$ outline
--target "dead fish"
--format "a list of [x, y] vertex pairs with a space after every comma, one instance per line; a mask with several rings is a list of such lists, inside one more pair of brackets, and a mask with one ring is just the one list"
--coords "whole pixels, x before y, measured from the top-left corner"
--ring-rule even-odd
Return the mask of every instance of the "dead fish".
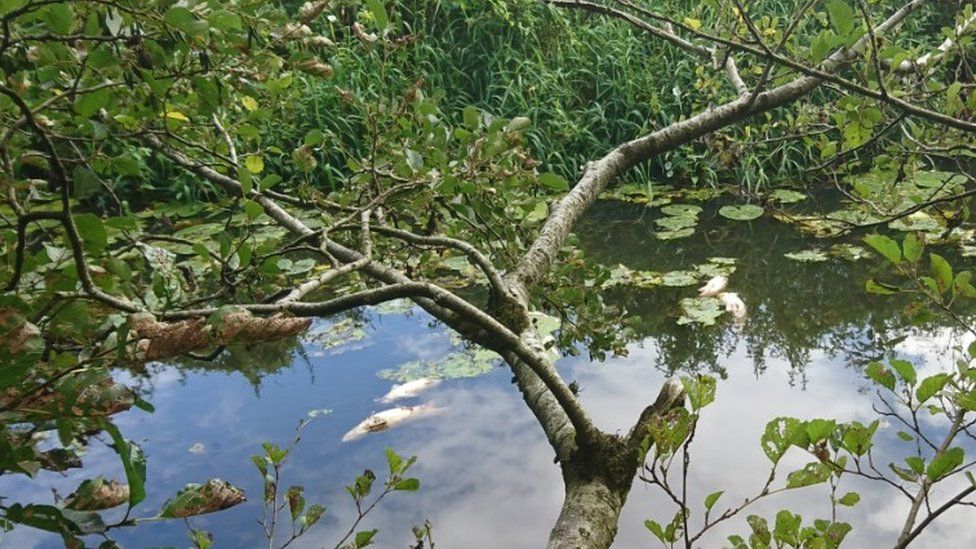
[[390, 403], [402, 399], [416, 397], [422, 392], [439, 384], [441, 380], [436, 378], [421, 378], [400, 384], [394, 385], [388, 393], [377, 400], [383, 403]]
[[345, 442], [357, 439], [370, 433], [383, 431], [404, 422], [441, 413], [445, 409], [436, 407], [432, 402], [412, 407], [399, 406], [376, 413], [367, 418], [343, 436], [341, 441]]
[[723, 292], [717, 296], [724, 305], [727, 312], [730, 312], [735, 319], [740, 320], [744, 319], [747, 313], [747, 309], [745, 304], [738, 295], [737, 293], [731, 292]]
[[206, 451], [206, 447], [203, 443], [197, 442], [191, 446], [188, 450], [189, 453], [196, 455], [202, 454]]
[[716, 276], [711, 279], [703, 286], [699, 290], [699, 297], [712, 297], [717, 295], [727, 287], [728, 283], [728, 278], [720, 275], [721, 276]]

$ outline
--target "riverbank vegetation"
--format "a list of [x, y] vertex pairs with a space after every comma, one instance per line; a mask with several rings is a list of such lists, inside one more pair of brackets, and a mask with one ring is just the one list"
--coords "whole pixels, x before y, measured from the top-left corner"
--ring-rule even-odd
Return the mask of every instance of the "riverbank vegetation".
[[[697, 228], [706, 206], [729, 224], [772, 218], [824, 243], [787, 256], [800, 263], [840, 257], [888, 262], [860, 287], [837, 289], [905, 300], [905, 324], [944, 319], [972, 331], [965, 303], [976, 295], [966, 264], [976, 246], [970, 214], [975, 98], [970, 61], [976, 15], [966, 2], [863, 0], [653, 2], [571, 0], [235, 1], [0, 0], [0, 149], [4, 259], [0, 343], [0, 466], [7, 475], [78, 468], [86, 444], [109, 439], [126, 482], [92, 479], [62, 502], [0, 502], [4, 528], [20, 525], [58, 532], [69, 546], [145, 520], [180, 518], [233, 506], [245, 496], [219, 478], [189, 486], [157, 514], [136, 520], [133, 509], [145, 499], [146, 456], [112, 423], [112, 416], [136, 406], [151, 413], [153, 404], [113, 377], [118, 370], [163, 361], [214, 361], [236, 348], [293, 341], [319, 319], [406, 298], [463, 337], [457, 360], [503, 360], [552, 448], [565, 483], [565, 501], [549, 540], [550, 547], [608, 547], [635, 477], [669, 493], [677, 514], [646, 526], [662, 543], [690, 547], [716, 522], [738, 517], [749, 503], [719, 513], [720, 491], [706, 497], [699, 531], [693, 526], [691, 501], [667, 479], [687, 474], [698, 415], [720, 391], [713, 376], [674, 376], [624, 433], [603, 432], [555, 367], [560, 354], [620, 355], [647, 324], [672, 320], [635, 318], [620, 297], [630, 290], [690, 286], [734, 273], [735, 259], [714, 257], [691, 270], [632, 269], [594, 262], [575, 231], [592, 204], [605, 198], [655, 214], [654, 240], [666, 248], [701, 236]], [[907, 546], [947, 509], [969, 502], [970, 485], [933, 502], [934, 488], [971, 475], [965, 444], [975, 409], [971, 349], [958, 349], [959, 369], [918, 380], [914, 366], [899, 359], [870, 360], [863, 372], [881, 388], [882, 416], [906, 426], [903, 438], [917, 449], [906, 461], [879, 472], [870, 454], [877, 425], [829, 419], [774, 419], [761, 443], [774, 466], [794, 446], [816, 458], [775, 487], [773, 473], [757, 497], [827, 482], [834, 489], [847, 474], [886, 484], [912, 503], [895, 546]], [[745, 518], [751, 534], [729, 541], [737, 546], [836, 547], [852, 526], [831, 518], [802, 517], [786, 510], [774, 520]], [[314, 526], [324, 509], [305, 506], [303, 489], [280, 491], [277, 479], [286, 452], [270, 444], [255, 464], [268, 481], [264, 527], [273, 546], [276, 515], [288, 505], [296, 534]], [[748, 317], [727, 293], [682, 299], [680, 324], [714, 324]], [[416, 479], [401, 477], [412, 462], [390, 451], [386, 492], [417, 490]], [[348, 488], [362, 516], [375, 476], [370, 471]], [[825, 210], [806, 207], [805, 200], [829, 186], [838, 194]], [[340, 544], [368, 545], [376, 531], [354, 530]], [[106, 522], [97, 511], [124, 507], [122, 518]], [[837, 492], [837, 505], [856, 505], [859, 495]], [[947, 417], [931, 432], [919, 416]], [[431, 537], [428, 525], [417, 530], [418, 547]], [[863, 245], [828, 240], [856, 235]]]

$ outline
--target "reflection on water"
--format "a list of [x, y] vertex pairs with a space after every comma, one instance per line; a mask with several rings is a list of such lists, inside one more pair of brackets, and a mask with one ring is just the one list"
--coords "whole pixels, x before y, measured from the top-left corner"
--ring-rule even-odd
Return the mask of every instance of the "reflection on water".
[[[384, 469], [383, 447], [419, 456], [416, 472], [423, 482], [419, 494], [397, 494], [372, 517], [368, 526], [380, 528], [379, 547], [407, 547], [410, 526], [430, 517], [439, 547], [542, 547], [561, 504], [561, 482], [551, 448], [502, 367], [480, 378], [448, 380], [408, 404], [431, 400], [448, 412], [346, 444], [341, 435], [381, 405], [373, 401], [390, 388], [375, 372], [412, 360], [438, 358], [450, 345], [449, 336], [423, 313], [382, 315], [367, 312], [369, 342], [340, 354], [325, 352], [314, 344], [238, 349], [215, 365], [166, 366], [131, 377], [148, 391], [157, 412], [128, 411], [117, 418], [125, 435], [141, 442], [149, 458], [148, 498], [138, 509], [148, 516], [183, 484], [220, 476], [245, 489], [251, 500], [226, 512], [191, 519], [193, 526], [212, 531], [219, 547], [252, 547], [264, 544], [259, 524], [261, 480], [248, 459], [264, 441], [288, 442], [293, 425], [310, 411], [326, 408], [334, 413], [313, 420], [285, 469], [284, 484], [304, 484], [309, 503], [323, 503], [330, 509], [317, 530], [297, 547], [320, 547], [339, 537], [354, 515], [342, 486], [365, 468]], [[559, 364], [564, 377], [578, 381], [585, 405], [603, 429], [625, 431], [654, 396], [668, 373], [684, 369], [706, 369], [723, 373], [716, 403], [707, 410], [694, 441], [690, 488], [697, 502], [713, 490], [726, 490], [720, 505], [740, 502], [761, 487], [769, 465], [757, 442], [765, 423], [775, 415], [872, 420], [871, 398], [856, 366], [878, 355], [887, 341], [922, 366], [921, 374], [951, 367], [946, 349], [958, 344], [952, 331], [940, 327], [926, 333], [903, 330], [899, 303], [866, 295], [860, 288], [872, 265], [837, 260], [810, 265], [787, 261], [781, 254], [810, 248], [814, 244], [772, 221], [729, 223], [700, 229], [696, 238], [666, 242], [653, 239], [650, 219], [634, 222], [635, 208], [601, 203], [583, 225], [587, 253], [601, 262], [662, 271], [689, 267], [715, 255], [740, 258], [731, 285], [751, 307], [747, 324], [736, 329], [725, 319], [711, 329], [676, 325], [678, 299], [695, 293], [693, 289], [615, 290], [610, 296], [641, 318], [640, 341], [630, 346], [630, 356], [595, 364], [581, 358], [567, 358]], [[861, 503], [837, 517], [855, 524], [850, 547], [872, 547], [892, 539], [909, 503], [885, 488], [863, 487]], [[620, 524], [619, 547], [646, 547], [657, 543], [642, 525], [645, 519], [669, 520], [675, 511], [655, 492], [636, 482]], [[12, 500], [50, 502], [52, 488], [66, 496], [81, 480], [76, 471], [67, 477], [43, 472], [37, 481], [13, 477], [0, 479], [0, 493]], [[807, 519], [829, 516], [829, 490], [822, 485], [771, 499], [751, 511], [771, 518], [782, 507], [801, 511]], [[976, 546], [976, 536], [965, 510], [945, 515], [917, 546]], [[187, 546], [186, 528], [176, 521], [140, 526], [117, 536], [124, 546]], [[95, 444], [85, 458], [84, 475], [122, 476], [115, 454]], [[3, 538], [10, 547], [58, 547], [59, 537], [19, 528]], [[701, 543], [704, 547], [720, 546], [726, 535], [746, 532], [743, 520], [732, 520]], [[881, 450], [897, 448], [891, 427], [880, 434]], [[783, 463], [783, 473], [806, 462], [796, 455]]]

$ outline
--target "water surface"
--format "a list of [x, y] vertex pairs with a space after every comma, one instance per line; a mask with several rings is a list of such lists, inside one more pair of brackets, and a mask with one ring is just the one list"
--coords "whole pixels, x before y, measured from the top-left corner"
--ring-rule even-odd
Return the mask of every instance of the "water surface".
[[[413, 472], [423, 481], [420, 492], [394, 494], [365, 524], [380, 528], [379, 547], [408, 547], [411, 525], [431, 519], [438, 548], [541, 548], [562, 503], [562, 486], [551, 448], [502, 366], [481, 377], [446, 381], [413, 402], [434, 401], [447, 412], [350, 443], [341, 443], [342, 434], [381, 406], [374, 401], [391, 387], [375, 373], [411, 360], [441, 357], [451, 344], [447, 331], [422, 312], [387, 314], [366, 310], [367, 338], [345, 348], [325, 350], [312, 341], [238, 350], [215, 364], [154, 365], [145, 372], [123, 374], [146, 390], [156, 413], [134, 410], [115, 416], [123, 434], [142, 443], [149, 460], [148, 498], [137, 510], [148, 516], [182, 485], [219, 476], [245, 489], [249, 502], [224, 512], [190, 519], [191, 525], [213, 532], [217, 547], [266, 547], [259, 524], [261, 479], [248, 458], [266, 441], [288, 444], [295, 424], [312, 410], [329, 409], [333, 412], [311, 421], [285, 470], [283, 485], [303, 484], [309, 502], [328, 506], [326, 519], [296, 547], [332, 546], [355, 517], [343, 485], [368, 466], [383, 478], [385, 447], [420, 458]], [[598, 204], [579, 228], [586, 253], [602, 263], [662, 271], [690, 268], [716, 255], [739, 259], [731, 285], [751, 308], [747, 323], [737, 327], [724, 317], [715, 327], [677, 326], [679, 298], [694, 295], [694, 288], [607, 291], [606, 298], [640, 317], [639, 340], [629, 346], [629, 355], [593, 363], [584, 354], [559, 361], [561, 375], [580, 384], [583, 403], [604, 430], [625, 432], [671, 373], [705, 371], [721, 376], [716, 404], [707, 409], [695, 439], [689, 487], [695, 502], [714, 490], [726, 490], [719, 506], [741, 502], [761, 487], [769, 468], [758, 442], [766, 422], [778, 415], [872, 421], [872, 396], [859, 368], [889, 348], [915, 360], [924, 374], [951, 368], [949, 349], [965, 341], [945, 326], [922, 330], [906, 328], [899, 301], [864, 294], [863, 282], [878, 267], [876, 261], [800, 263], [785, 259], [782, 254], [821, 245], [768, 218], [748, 223], [717, 222], [710, 206], [695, 237], [667, 242], [654, 239], [653, 217], [642, 207], [611, 202]], [[848, 543], [852, 547], [883, 546], [894, 538], [909, 503], [889, 490], [847, 482], [842, 491], [860, 489], [862, 502], [837, 516], [856, 525]], [[0, 493], [14, 501], [51, 502], [51, 488], [66, 496], [84, 478], [99, 474], [122, 479], [121, 468], [113, 452], [96, 442], [85, 457], [85, 470], [64, 476], [45, 472], [35, 481], [17, 477], [0, 478]], [[617, 547], [646, 547], [658, 544], [642, 524], [646, 518], [668, 521], [675, 512], [659, 494], [637, 482], [621, 520]], [[971, 508], [947, 514], [916, 544], [920, 547], [963, 547], [976, 545]], [[801, 512], [809, 519], [829, 516], [829, 492], [824, 485], [775, 497], [750, 511], [771, 518], [783, 507]], [[181, 522], [146, 523], [115, 536], [125, 546], [187, 546], [187, 529]], [[58, 547], [57, 536], [19, 528], [2, 539], [10, 547]], [[745, 520], [731, 520], [703, 541], [702, 547], [720, 546], [728, 534], [746, 534]], [[901, 451], [891, 427], [878, 435], [882, 452]], [[797, 453], [783, 460], [783, 475], [809, 460]]]

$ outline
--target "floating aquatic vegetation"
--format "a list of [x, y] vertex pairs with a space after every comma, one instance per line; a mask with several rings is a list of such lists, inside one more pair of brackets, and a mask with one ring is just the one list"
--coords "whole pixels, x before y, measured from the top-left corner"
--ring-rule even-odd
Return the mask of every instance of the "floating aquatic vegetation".
[[713, 278], [719, 276], [723, 276], [727, 277], [734, 273], [736, 269], [736, 259], [732, 258], [718, 257], [709, 258], [706, 263], [696, 265], [695, 270], [702, 278]]
[[680, 192], [681, 198], [686, 200], [703, 201], [709, 200], [717, 197], [721, 195], [723, 191], [721, 189], [710, 187], [701, 187], [703, 188], [691, 189], [686, 189]]
[[802, 201], [808, 198], [806, 194], [793, 190], [780, 188], [772, 191], [769, 196], [769, 198], [781, 204], [789, 204]]
[[893, 221], [887, 225], [893, 230], [906, 231], [932, 232], [941, 233], [944, 227], [932, 216], [924, 212], [919, 211]]
[[671, 204], [659, 208], [663, 216], [655, 220], [655, 224], [664, 229], [655, 232], [655, 237], [661, 240], [670, 240], [687, 237], [692, 235], [699, 221], [698, 216], [701, 212], [702, 208], [696, 205], [686, 204]]
[[610, 269], [610, 276], [602, 285], [603, 289], [615, 286], [633, 286], [641, 288], [651, 288], [661, 285], [661, 277], [660, 273], [653, 271], [635, 271], [621, 264]]
[[372, 307], [376, 313], [383, 315], [391, 314], [392, 315], [405, 315], [413, 311], [415, 304], [408, 299], [401, 298], [385, 302]]
[[672, 240], [689, 237], [694, 234], [694, 228], [684, 228], [680, 229], [655, 232], [655, 237], [660, 240]]
[[860, 197], [871, 200], [874, 206], [892, 214], [929, 200], [952, 195], [959, 192], [968, 179], [963, 175], [949, 172], [937, 171], [921, 171], [910, 174], [899, 180], [899, 175], [893, 172], [879, 171], [873, 171], [866, 173], [847, 177], [846, 181], [851, 187], [854, 193]]
[[632, 183], [620, 185], [605, 192], [603, 198], [650, 206], [657, 206], [667, 204], [673, 201], [669, 194], [673, 193], [673, 188], [668, 185], [653, 183], [640, 184]]
[[467, 256], [461, 255], [441, 259], [435, 266], [435, 269], [444, 272], [453, 274], [442, 274], [436, 278], [439, 285], [450, 288], [463, 288], [485, 284], [486, 280], [481, 270], [471, 263]]
[[544, 339], [551, 338], [556, 331], [561, 327], [561, 320], [558, 318], [539, 311], [530, 312], [529, 314], [530, 319], [540, 336]]
[[378, 377], [403, 383], [423, 378], [431, 378], [450, 379], [474, 377], [488, 373], [497, 365], [501, 363], [502, 359], [497, 353], [479, 347], [452, 352], [437, 360], [419, 360], [407, 362], [395, 368], [382, 370], [377, 373]]
[[[340, 354], [347, 351], [364, 348], [367, 344], [363, 343], [367, 336], [366, 332], [361, 321], [350, 318], [345, 318], [323, 328], [314, 330], [307, 338], [307, 340], [320, 346], [323, 351], [327, 351], [331, 354]], [[353, 347], [354, 343], [361, 343]]]
[[857, 261], [872, 256], [864, 247], [847, 243], [841, 243], [833, 245], [829, 250], [830, 255], [850, 261]]
[[791, 260], [801, 262], [823, 262], [828, 260], [831, 258], [823, 251], [814, 249], [812, 250], [807, 250], [796, 252], [783, 253], [785, 257]]
[[693, 285], [698, 283], [698, 274], [693, 271], [672, 271], [663, 274], [660, 279], [660, 284], [664, 286], [673, 287], [680, 287]]
[[703, 210], [700, 206], [689, 204], [670, 204], [660, 208], [661, 213], [667, 216], [676, 217], [697, 217]]
[[763, 216], [764, 210], [761, 206], [750, 204], [744, 204], [742, 205], [728, 205], [720, 208], [718, 214], [728, 219], [740, 221], [750, 221]]
[[725, 311], [721, 303], [717, 297], [690, 297], [682, 299], [680, 303], [683, 313], [677, 322], [679, 325], [694, 324], [700, 324], [706, 326], [710, 326], [715, 324], [717, 319]]
[[695, 227], [698, 223], [698, 220], [696, 216], [672, 216], [668, 215], [655, 220], [655, 224], [668, 231], [678, 231], [682, 229], [691, 228]]
[[777, 220], [791, 225], [800, 232], [819, 238], [828, 238], [837, 236], [854, 226], [880, 221], [876, 216], [860, 210], [847, 209], [839, 210], [825, 214], [805, 215], [793, 215], [777, 212], [772, 215]]

